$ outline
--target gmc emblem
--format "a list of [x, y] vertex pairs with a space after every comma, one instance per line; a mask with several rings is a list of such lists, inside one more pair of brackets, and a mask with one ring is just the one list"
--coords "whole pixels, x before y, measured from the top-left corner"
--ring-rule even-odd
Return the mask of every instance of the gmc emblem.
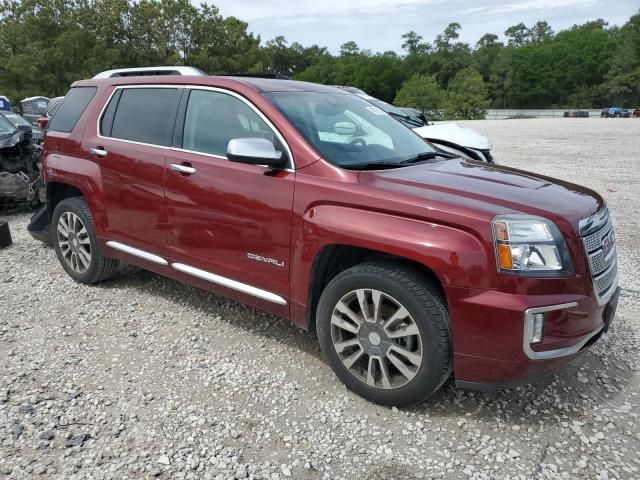
[[602, 247], [605, 257], [608, 256], [612, 249], [614, 248], [615, 244], [615, 236], [613, 230], [610, 233], [602, 239]]

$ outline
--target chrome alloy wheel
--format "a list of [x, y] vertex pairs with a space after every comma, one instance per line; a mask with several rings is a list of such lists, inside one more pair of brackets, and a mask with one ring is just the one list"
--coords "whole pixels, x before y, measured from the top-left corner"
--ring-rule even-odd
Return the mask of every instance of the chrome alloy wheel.
[[343, 296], [334, 307], [331, 318], [331, 338], [335, 349], [343, 365], [361, 381], [372, 387], [389, 390], [404, 386], [416, 376], [423, 360], [423, 347], [418, 326], [406, 308], [391, 296], [375, 289], [359, 289], [350, 292]]
[[91, 247], [89, 235], [85, 226], [79, 217], [74, 212], [66, 211], [59, 218], [57, 226], [57, 240], [62, 256], [71, 269], [78, 273], [84, 273], [89, 267], [91, 263]]

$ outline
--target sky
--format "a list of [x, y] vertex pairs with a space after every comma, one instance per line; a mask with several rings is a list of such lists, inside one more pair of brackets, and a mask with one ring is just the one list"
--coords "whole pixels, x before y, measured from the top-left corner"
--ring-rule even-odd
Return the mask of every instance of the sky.
[[[529, 26], [540, 20], [546, 20], [555, 31], [602, 17], [611, 24], [621, 25], [632, 15], [638, 12], [640, 3], [636, 0], [485, 0], [480, 2], [465, 0], [215, 0], [205, 0], [216, 5], [223, 16], [235, 16], [249, 23], [249, 31], [260, 36], [263, 42], [282, 34], [290, 42], [297, 41], [306, 46], [314, 44], [328, 47], [332, 53], [337, 53], [341, 44], [353, 40], [363, 49], [379, 52], [391, 50], [401, 53], [401, 35], [412, 30], [423, 36], [425, 40], [430, 42], [451, 22], [461, 23], [461, 40], [473, 45], [485, 33], [495, 33], [502, 37], [505, 29], [521, 22]], [[204, 0], [193, 0], [196, 5]]]

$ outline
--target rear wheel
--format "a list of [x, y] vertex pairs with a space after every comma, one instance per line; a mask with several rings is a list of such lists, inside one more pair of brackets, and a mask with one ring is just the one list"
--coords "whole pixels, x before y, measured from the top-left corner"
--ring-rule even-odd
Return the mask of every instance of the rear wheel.
[[438, 292], [426, 277], [409, 268], [388, 263], [369, 263], [356, 266], [341, 273], [329, 283], [322, 295], [318, 306], [317, 327], [319, 340], [334, 372], [352, 391], [374, 402], [389, 405], [403, 406], [417, 403], [425, 399], [441, 386], [451, 373], [451, 343], [449, 322], [445, 303]]
[[62, 200], [55, 208], [52, 220], [52, 239], [56, 254], [61, 264], [69, 276], [80, 283], [95, 283], [105, 280], [110, 277], [116, 272], [119, 265], [118, 260], [105, 257], [100, 250], [94, 230], [92, 217], [89, 209], [82, 197], [70, 197]]

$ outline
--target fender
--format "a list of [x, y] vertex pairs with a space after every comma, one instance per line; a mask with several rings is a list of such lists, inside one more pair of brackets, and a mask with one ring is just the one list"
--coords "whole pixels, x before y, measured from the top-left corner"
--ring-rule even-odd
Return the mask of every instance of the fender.
[[[314, 260], [323, 248], [330, 245], [346, 245], [364, 248], [416, 261], [433, 271], [444, 287], [491, 288], [495, 270], [494, 259], [489, 257], [486, 247], [481, 240], [470, 233], [450, 226], [375, 211], [336, 205], [319, 205], [307, 210], [300, 220], [301, 225], [294, 232], [293, 245], [298, 246], [304, 245], [304, 248], [295, 248], [292, 263], [291, 299], [302, 305], [306, 305]], [[393, 237], [388, 236], [393, 231]]]
[[52, 154], [45, 158], [45, 171], [47, 186], [47, 196], [50, 197], [50, 186], [52, 182], [70, 185], [82, 193], [92, 213], [96, 235], [100, 237], [106, 226], [107, 219], [103, 196], [103, 191], [101, 182], [100, 167], [94, 162], [80, 157]]

